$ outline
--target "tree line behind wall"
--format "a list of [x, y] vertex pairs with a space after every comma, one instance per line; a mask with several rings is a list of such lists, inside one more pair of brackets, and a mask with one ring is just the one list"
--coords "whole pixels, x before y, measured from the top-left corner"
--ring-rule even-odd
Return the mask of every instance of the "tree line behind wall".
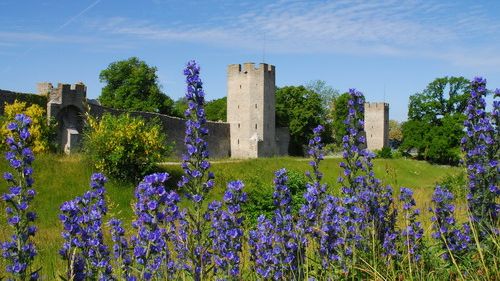
[[[444, 164], [457, 164], [460, 158], [459, 142], [463, 134], [464, 111], [469, 93], [469, 80], [462, 77], [445, 77], [435, 79], [423, 91], [410, 96], [408, 108], [408, 121], [401, 123], [391, 119], [389, 136], [392, 148], [399, 148], [403, 154], [412, 151], [416, 152], [416, 157], [432, 162]], [[347, 93], [341, 94], [323, 81], [317, 80], [304, 85], [279, 87], [276, 91], [276, 126], [281, 127], [288, 127], [290, 131], [289, 155], [304, 155], [304, 149], [315, 125], [320, 124], [326, 128], [323, 138], [330, 148], [338, 148], [346, 131], [344, 121], [347, 115]], [[100, 80], [106, 84], [98, 100], [104, 105], [115, 108], [155, 112], [183, 118], [187, 107], [185, 98], [174, 101], [162, 91], [156, 72], [158, 68], [149, 66], [143, 61], [133, 57], [129, 59], [112, 63], [100, 75]], [[208, 120], [225, 122], [227, 115], [227, 99], [225, 97], [208, 101], [205, 108]]]

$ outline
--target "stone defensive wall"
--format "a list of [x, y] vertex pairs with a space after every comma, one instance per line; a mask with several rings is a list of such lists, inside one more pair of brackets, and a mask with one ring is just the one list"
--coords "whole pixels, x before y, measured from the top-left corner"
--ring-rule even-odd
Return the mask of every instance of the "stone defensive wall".
[[[127, 112], [132, 116], [139, 116], [147, 120], [151, 120], [156, 119], [162, 126], [167, 137], [167, 141], [173, 143], [171, 155], [179, 157], [185, 152], [184, 143], [185, 121], [184, 119], [169, 116], [155, 113], [145, 112]], [[211, 158], [225, 158], [230, 157], [230, 127], [228, 123], [207, 121], [206, 126], [210, 132], [207, 138], [208, 146]], [[20, 93], [4, 90], [0, 90], [0, 115], [4, 115], [4, 108], [5, 104], [12, 104], [16, 100], [25, 102], [29, 105], [34, 104], [38, 104], [43, 108], [47, 108], [47, 96], [25, 93]], [[109, 108], [90, 102], [89, 101], [90, 115], [96, 117], [100, 117], [106, 113], [117, 115], [125, 113], [128, 111]], [[80, 116], [82, 121], [84, 116]]]
[[[93, 103], [89, 103], [90, 115], [96, 117], [100, 117], [106, 113], [117, 115], [129, 112], [128, 113], [132, 116], [139, 116], [147, 120], [157, 120], [162, 126], [167, 136], [167, 140], [174, 143], [173, 147], [172, 154], [179, 157], [185, 152], [184, 142], [185, 128], [185, 120], [180, 118], [155, 113], [147, 112], [127, 111], [109, 108]], [[207, 121], [206, 126], [208, 128], [209, 132], [207, 139], [210, 158], [225, 158], [230, 157], [230, 126], [228, 123]]]
[[42, 108], [46, 108], [47, 104], [47, 97], [45, 96], [38, 95], [26, 93], [22, 93], [14, 92], [6, 90], [1, 90], [0, 88], [0, 115], [4, 115], [4, 108], [5, 104], [12, 104], [16, 100], [23, 102], [25, 102], [29, 105], [34, 104], [40, 105]]

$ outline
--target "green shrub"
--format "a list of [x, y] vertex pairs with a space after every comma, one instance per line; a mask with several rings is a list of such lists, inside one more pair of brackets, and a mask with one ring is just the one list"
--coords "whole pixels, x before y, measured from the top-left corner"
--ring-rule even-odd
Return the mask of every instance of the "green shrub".
[[132, 117], [127, 114], [116, 116], [106, 114], [99, 120], [87, 115], [88, 121], [88, 126], [84, 141], [84, 149], [85, 153], [96, 169], [110, 177], [122, 180], [136, 180], [148, 173], [152, 172], [156, 166], [156, 163], [162, 159], [170, 149], [166, 142], [166, 138], [162, 131], [161, 126], [155, 122], [146, 122], [143, 118]]
[[405, 158], [407, 157], [405, 153], [399, 150], [394, 150], [396, 151], [392, 152], [392, 158], [394, 159]]
[[387, 147], [383, 147], [381, 150], [377, 150], [375, 151], [377, 159], [378, 158], [390, 159], [393, 158], [392, 152], [391, 148]]
[[[263, 214], [268, 218], [272, 216], [275, 209], [273, 197], [274, 187], [273, 185], [268, 185], [263, 188], [252, 189], [247, 192], [248, 196], [248, 201], [243, 206], [243, 210], [247, 219], [252, 225], [256, 222], [258, 217]], [[292, 170], [288, 172], [288, 179], [287, 186], [289, 187], [292, 197], [292, 214], [297, 215], [301, 205], [305, 203], [303, 196], [306, 189], [307, 178], [302, 173]]]
[[460, 173], [456, 174], [448, 175], [443, 179], [436, 184], [445, 187], [455, 195], [457, 199], [463, 199], [465, 200], [467, 192], [468, 192], [467, 175], [465, 171], [461, 171]]

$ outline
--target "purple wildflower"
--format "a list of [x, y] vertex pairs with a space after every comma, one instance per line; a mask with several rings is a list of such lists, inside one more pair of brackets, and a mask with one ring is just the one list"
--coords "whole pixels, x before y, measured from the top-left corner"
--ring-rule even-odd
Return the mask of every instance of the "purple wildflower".
[[423, 234], [423, 229], [421, 223], [417, 219], [420, 213], [420, 209], [413, 209], [416, 205], [415, 201], [413, 197], [413, 190], [403, 187], [400, 190], [400, 194], [399, 199], [402, 204], [402, 210], [404, 218], [404, 227], [401, 232], [401, 238], [403, 241], [404, 249], [400, 252], [405, 252], [409, 257], [410, 264], [412, 263], [420, 261], [422, 257], [423, 244], [422, 240]]
[[104, 185], [107, 180], [101, 173], [96, 173], [91, 176], [90, 190], [84, 193], [84, 195], [63, 203], [60, 208], [61, 213], [59, 217], [64, 229], [62, 235], [65, 241], [59, 253], [68, 262], [67, 277], [74, 280], [83, 280], [95, 278], [101, 280], [108, 280], [112, 279], [112, 271], [110, 263], [109, 250], [103, 241], [102, 224], [102, 218], [107, 212], [107, 208], [105, 200], [105, 192]]
[[32, 237], [36, 234], [36, 227], [32, 224], [36, 218], [36, 214], [29, 210], [29, 204], [34, 199], [35, 191], [31, 188], [34, 182], [33, 177], [33, 171], [31, 167], [34, 160], [34, 156], [28, 145], [30, 136], [29, 131], [31, 120], [28, 116], [21, 114], [15, 115], [15, 120], [7, 126], [10, 135], [6, 140], [10, 150], [5, 155], [10, 165], [14, 170], [14, 174], [9, 172], [4, 174], [4, 178], [9, 185], [9, 191], [1, 196], [1, 199], [5, 201], [7, 206], [6, 209], [8, 224], [12, 227], [14, 232], [11, 236], [11, 240], [0, 243], [0, 247], [3, 257], [7, 260], [6, 272], [11, 274], [15, 279], [24, 280], [37, 280], [39, 276], [37, 271], [31, 272], [31, 265], [37, 253], [35, 246], [32, 241]]
[[286, 169], [280, 169], [275, 174], [275, 190], [273, 197], [276, 208], [274, 215], [270, 220], [261, 215], [258, 219], [258, 225], [256, 230], [250, 231], [249, 243], [251, 248], [251, 258], [254, 262], [254, 266], [257, 273], [261, 278], [276, 280], [296, 280], [300, 279], [301, 273], [301, 260], [304, 242], [295, 231], [290, 207], [291, 199], [290, 191], [286, 185], [287, 179]]
[[[442, 249], [449, 253], [459, 256], [468, 252], [471, 240], [470, 233], [470, 227], [465, 223], [461, 229], [457, 227], [454, 215], [455, 207], [452, 203], [454, 197], [452, 193], [446, 189], [436, 185], [432, 200], [434, 207], [429, 210], [434, 213], [432, 218], [434, 231], [432, 235], [433, 238], [440, 241]], [[449, 258], [448, 254], [444, 254], [442, 258]]]
[[187, 86], [186, 97], [188, 104], [188, 108], [184, 114], [187, 118], [184, 142], [186, 147], [186, 152], [183, 157], [182, 167], [184, 174], [178, 184], [184, 191], [185, 196], [194, 203], [193, 208], [182, 212], [182, 219], [180, 219], [178, 241], [176, 248], [177, 255], [184, 259], [184, 267], [194, 279], [196, 281], [204, 279], [208, 275], [211, 270], [211, 254], [209, 250], [212, 242], [207, 237], [210, 219], [210, 215], [207, 211], [203, 211], [203, 203], [207, 193], [214, 187], [214, 176], [212, 172], [209, 172], [210, 164], [207, 159], [209, 155], [206, 140], [204, 139], [208, 134], [208, 130], [206, 127], [206, 120], [204, 108], [205, 100], [205, 95], [200, 77], [200, 68], [195, 61], [189, 61], [184, 71]]
[[346, 212], [345, 218], [343, 223], [346, 234], [344, 238], [346, 243], [344, 256], [349, 256], [354, 248], [364, 251], [370, 248], [371, 240], [376, 239], [376, 243], [382, 250], [383, 255], [389, 258], [397, 254], [395, 241], [397, 237], [395, 229], [396, 211], [393, 205], [392, 188], [382, 186], [380, 180], [375, 177], [372, 160], [375, 155], [366, 149], [366, 139], [364, 135], [364, 97], [362, 93], [353, 89], [349, 90], [350, 98], [348, 104], [348, 116], [344, 123], [347, 125], [347, 133], [343, 138], [343, 161], [339, 164], [344, 171], [344, 177], [338, 179], [342, 186], [342, 197], [340, 201]]
[[305, 203], [301, 208], [299, 213], [300, 215], [300, 219], [298, 223], [298, 227], [308, 233], [314, 236], [318, 235], [317, 231], [319, 227], [319, 223], [318, 219], [327, 188], [326, 184], [322, 184], [321, 182], [323, 175], [319, 169], [320, 162], [324, 159], [323, 150], [323, 144], [321, 140], [321, 134], [324, 130], [323, 126], [320, 125], [313, 130], [313, 136], [308, 145], [308, 155], [313, 158], [309, 165], [313, 168], [313, 173], [307, 172], [306, 175], [310, 181], [306, 185], [306, 190], [304, 194]]
[[211, 230], [209, 236], [213, 241], [212, 245], [214, 264], [215, 268], [214, 272], [218, 280], [239, 280], [240, 272], [240, 254], [242, 250], [243, 230], [242, 224], [243, 220], [241, 213], [241, 208], [240, 204], [246, 202], [247, 196], [242, 190], [244, 184], [240, 181], [234, 181], [229, 183], [223, 199], [226, 210], [221, 209], [222, 204], [216, 201], [210, 204], [208, 208], [212, 211]]
[[[486, 104], [484, 98], [487, 92], [486, 87], [486, 80], [477, 76], [471, 83], [471, 93], [466, 110], [467, 119], [464, 123], [467, 132], [462, 140], [462, 149], [465, 154], [465, 160], [469, 181], [469, 193], [467, 198], [473, 221], [482, 225], [480, 233], [484, 235], [484, 228], [491, 226], [495, 226], [499, 218], [500, 205], [496, 199], [500, 194], [500, 190], [498, 186], [500, 166], [498, 164], [499, 139], [498, 124], [499, 101], [495, 100], [493, 106], [493, 110], [490, 117], [485, 110]], [[495, 98], [498, 98], [498, 89], [495, 93]]]
[[131, 272], [132, 258], [131, 253], [128, 242], [125, 236], [125, 231], [120, 220], [116, 219], [111, 219], [108, 224], [111, 228], [111, 234], [112, 240], [114, 244], [113, 249], [114, 258], [116, 259], [121, 271], [121, 276], [126, 280], [130, 280], [132, 277]]
[[187, 118], [185, 136], [184, 141], [187, 153], [183, 155], [183, 161], [182, 166], [184, 174], [178, 184], [178, 186], [186, 189], [186, 195], [193, 200], [197, 198], [194, 203], [201, 204], [204, 194], [210, 190], [214, 185], [213, 174], [208, 171], [210, 167], [210, 163], [206, 159], [209, 157], [207, 143], [203, 138], [208, 135], [208, 130], [205, 126], [206, 122], [206, 116], [203, 108], [205, 103], [205, 95], [202, 86], [203, 84], [200, 78], [200, 68], [195, 61], [189, 61], [184, 71], [187, 87], [186, 94], [186, 98], [188, 102], [188, 108], [185, 113]]
[[169, 177], [168, 173], [159, 173], [146, 176], [142, 182], [137, 186], [135, 194], [137, 201], [135, 205], [136, 220], [132, 224], [138, 233], [132, 237], [131, 242], [133, 258], [139, 274], [138, 278], [142, 280], [148, 280], [162, 277], [165, 271], [171, 277], [175, 272], [175, 264], [171, 258], [171, 254], [167, 244], [172, 235], [175, 221], [179, 215], [177, 204], [181, 199], [175, 191], [166, 191], [164, 184]]

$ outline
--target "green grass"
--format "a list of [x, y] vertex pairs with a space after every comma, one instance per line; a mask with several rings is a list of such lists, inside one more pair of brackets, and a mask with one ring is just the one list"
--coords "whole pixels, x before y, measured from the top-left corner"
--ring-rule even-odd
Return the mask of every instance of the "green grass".
[[[61, 227], [58, 220], [59, 207], [63, 202], [80, 195], [88, 189], [90, 176], [94, 170], [79, 155], [68, 157], [54, 155], [39, 155], [34, 164], [35, 189], [38, 193], [33, 203], [33, 208], [37, 213], [39, 218], [36, 222], [39, 229], [35, 239], [39, 253], [34, 266], [41, 266], [44, 280], [55, 280], [65, 265], [58, 255], [58, 249], [62, 243], [61, 232]], [[393, 185], [397, 191], [400, 185], [415, 189], [415, 198], [419, 207], [424, 211], [423, 217], [424, 225], [428, 226], [429, 222], [427, 210], [435, 183], [447, 175], [458, 174], [462, 169], [454, 167], [432, 165], [425, 162], [402, 159], [374, 160], [375, 174], [386, 184]], [[212, 171], [216, 174], [216, 187], [210, 195], [209, 200], [220, 199], [228, 181], [239, 179], [244, 181], [246, 191], [266, 188], [271, 189], [274, 171], [283, 167], [292, 170], [303, 172], [308, 169], [308, 160], [302, 158], [282, 157], [230, 162], [214, 163]], [[106, 185], [110, 213], [109, 217], [116, 216], [124, 220], [128, 227], [133, 217], [132, 206], [134, 194], [134, 184], [111, 181]], [[321, 170], [325, 173], [325, 180], [331, 188], [338, 189], [337, 179], [341, 172], [339, 165], [340, 159], [326, 159], [322, 164]], [[4, 211], [5, 203], [0, 201], [0, 240], [6, 240], [11, 230], [7, 225]], [[177, 165], [165, 165], [161, 167], [173, 176], [168, 183], [171, 187], [176, 187], [176, 182], [182, 173], [182, 169]], [[8, 165], [3, 159], [0, 163], [0, 171], [8, 171]], [[6, 182], [1, 182], [0, 187], [0, 195], [6, 191]], [[3, 276], [4, 265], [0, 258], [0, 276]]]

